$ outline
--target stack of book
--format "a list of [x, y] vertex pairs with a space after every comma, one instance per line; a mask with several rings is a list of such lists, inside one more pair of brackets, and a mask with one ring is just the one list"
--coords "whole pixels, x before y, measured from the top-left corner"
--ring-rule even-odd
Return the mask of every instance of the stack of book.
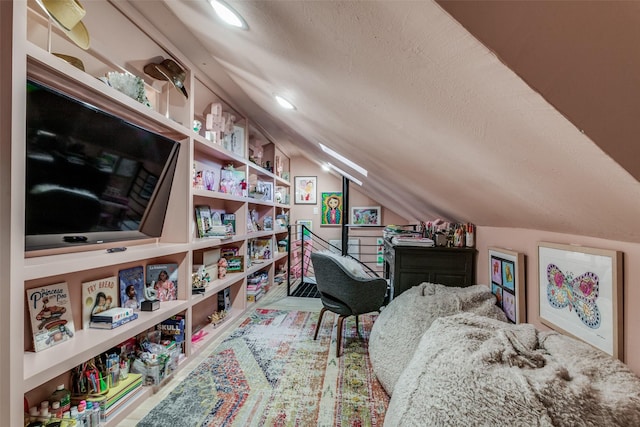
[[117, 386], [111, 387], [106, 395], [98, 397], [91, 397], [87, 400], [93, 401], [100, 404], [102, 418], [107, 422], [124, 406], [134, 398], [142, 389], [143, 382], [141, 374], [129, 373], [126, 378], [122, 378]]
[[132, 308], [120, 307], [115, 307], [91, 316], [89, 326], [90, 328], [105, 329], [113, 329], [128, 323], [133, 320], [137, 319], [138, 315]]
[[268, 275], [265, 273], [256, 273], [251, 276], [247, 278], [247, 302], [257, 302], [268, 290]]
[[395, 236], [391, 238], [391, 243], [398, 246], [420, 246], [431, 247], [435, 246], [434, 240], [428, 238], [417, 236], [405, 235], [399, 236]]

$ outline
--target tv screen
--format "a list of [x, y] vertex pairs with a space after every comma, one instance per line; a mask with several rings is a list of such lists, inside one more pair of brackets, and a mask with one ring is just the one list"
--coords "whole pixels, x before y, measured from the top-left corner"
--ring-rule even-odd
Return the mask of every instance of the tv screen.
[[26, 125], [26, 142], [25, 246], [27, 251], [85, 244], [94, 244], [161, 236], [180, 144], [168, 138], [137, 126], [52, 88], [32, 80], [27, 81]]

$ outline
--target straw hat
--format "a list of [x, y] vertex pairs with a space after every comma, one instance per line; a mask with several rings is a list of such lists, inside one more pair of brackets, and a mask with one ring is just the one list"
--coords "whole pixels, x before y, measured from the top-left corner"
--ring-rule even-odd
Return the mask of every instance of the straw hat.
[[55, 53], [55, 52], [52, 54], [60, 58], [70, 64], [83, 71], [85, 71], [84, 65], [82, 61], [78, 58], [68, 55], [60, 53]]
[[154, 78], [160, 80], [166, 80], [172, 83], [176, 89], [177, 89], [188, 99], [188, 94], [184, 86], [184, 82], [186, 77], [186, 73], [176, 62], [171, 59], [166, 59], [159, 63], [152, 63], [145, 65], [144, 70], [145, 73]]
[[76, 0], [36, 0], [37, 2], [47, 14], [63, 31], [73, 42], [83, 49], [87, 50], [90, 45], [90, 38], [87, 30], [81, 20], [85, 17], [86, 12], [82, 5]]

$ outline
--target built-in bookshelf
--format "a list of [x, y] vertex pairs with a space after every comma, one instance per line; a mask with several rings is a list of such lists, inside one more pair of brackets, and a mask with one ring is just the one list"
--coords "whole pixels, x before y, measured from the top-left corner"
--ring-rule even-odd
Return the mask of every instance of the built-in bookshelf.
[[[0, 425], [23, 425], [23, 396], [32, 404], [45, 400], [60, 382], [69, 385], [71, 369], [130, 338], [149, 330], [172, 316], [181, 315], [185, 318], [184, 360], [194, 357], [230, 324], [254, 305], [247, 299], [247, 278], [263, 272], [271, 287], [286, 261], [286, 254], [278, 250], [278, 242], [286, 238], [286, 230], [278, 220], [289, 216], [288, 204], [290, 159], [233, 101], [219, 96], [216, 84], [191, 63], [154, 27], [126, 2], [83, 2], [86, 13], [82, 23], [90, 30], [91, 46], [85, 50], [72, 43], [34, 1], [2, 2], [2, 34], [7, 41], [12, 38], [11, 53], [4, 49], [0, 55], [12, 65], [13, 74], [2, 83], [3, 93], [12, 93], [10, 103], [2, 101], [11, 117], [11, 129], [2, 131], [11, 141], [10, 156], [3, 150], [0, 160], [3, 177], [11, 182], [11, 192], [2, 195], [2, 245], [7, 255], [2, 255], [4, 296], [0, 303], [6, 323], [0, 336], [5, 344], [2, 348]], [[180, 149], [162, 236], [158, 238], [117, 242], [127, 250], [107, 254], [107, 244], [31, 253], [25, 252], [23, 239], [25, 172], [23, 154], [25, 150], [25, 84], [27, 75], [139, 126], [178, 141]], [[113, 330], [83, 330], [82, 325], [82, 283], [116, 275], [125, 268], [173, 262], [178, 265], [177, 300], [162, 302], [157, 310], [139, 312], [138, 318]], [[25, 299], [27, 289], [62, 282], [67, 282], [76, 332], [70, 340], [39, 352], [32, 351], [30, 324]], [[191, 284], [194, 265], [203, 264], [203, 253], [233, 245], [245, 260], [243, 270], [210, 279], [203, 293], [193, 294]], [[212, 211], [233, 215], [235, 222], [234, 234], [223, 238], [198, 236], [195, 206], [209, 206]], [[143, 70], [146, 64], [164, 58], [172, 58], [185, 72], [184, 86], [188, 97], [167, 81], [153, 78]], [[100, 78], [110, 72], [129, 74], [141, 78], [150, 107], [107, 85]], [[231, 169], [245, 175], [246, 189], [237, 193], [221, 191], [223, 172]], [[218, 293], [226, 289], [230, 306], [226, 320], [214, 325], [208, 317], [218, 308]], [[257, 239], [270, 241], [270, 257], [252, 263], [248, 247]], [[219, 110], [229, 125], [222, 129], [207, 122]], [[116, 425], [128, 412], [126, 408], [107, 421], [107, 425]], [[148, 388], [132, 401], [137, 405], [158, 388]], [[261, 152], [259, 162], [254, 156], [259, 139]], [[69, 56], [82, 62], [83, 70], [77, 67], [78, 61], [69, 61]]]

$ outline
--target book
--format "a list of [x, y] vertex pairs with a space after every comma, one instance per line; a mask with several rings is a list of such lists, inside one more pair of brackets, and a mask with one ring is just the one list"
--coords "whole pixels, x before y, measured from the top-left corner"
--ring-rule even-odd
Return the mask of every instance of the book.
[[83, 329], [88, 329], [92, 313], [96, 314], [114, 307], [118, 306], [118, 294], [117, 275], [104, 278], [85, 282], [82, 283], [82, 311]]
[[223, 217], [224, 213], [225, 213], [223, 209], [217, 209], [211, 208], [209, 209], [212, 220], [212, 225], [214, 226], [218, 226], [223, 224]]
[[114, 321], [101, 321], [93, 320], [89, 323], [89, 327], [95, 329], [113, 329], [128, 323], [138, 318], [138, 314], [133, 312], [130, 316], [123, 317], [118, 320]]
[[218, 311], [223, 311], [223, 310], [228, 312], [231, 308], [231, 299], [230, 288], [228, 287], [218, 292], [217, 297], [218, 295]]
[[67, 282], [62, 282], [56, 284], [38, 287], [26, 291], [32, 330], [34, 349], [37, 352], [51, 347], [66, 341], [73, 337], [75, 332], [68, 287]]
[[233, 213], [224, 213], [222, 216], [222, 223], [225, 224], [230, 224], [231, 226], [232, 234], [235, 235], [236, 233], [236, 215]]
[[94, 405], [98, 404], [107, 420], [105, 421], [109, 421], [108, 417], [125, 402], [136, 395], [142, 388], [142, 376], [141, 374], [129, 372], [126, 378], [122, 378], [117, 386], [111, 386], [106, 394], [97, 396], [91, 395], [85, 400], [92, 401]]
[[137, 266], [120, 270], [118, 274], [120, 297], [120, 307], [125, 307], [135, 309], [135, 310], [140, 309], [140, 303], [146, 299], [144, 293], [145, 289], [144, 272], [144, 268], [141, 266]]
[[178, 344], [184, 343], [185, 333], [185, 320], [183, 316], [177, 315], [164, 320], [156, 326], [157, 330], [161, 331], [162, 339], [174, 341]]
[[252, 241], [251, 250], [251, 256], [252, 260], [266, 260], [271, 259], [272, 255], [271, 243], [271, 239], [256, 239]]
[[434, 240], [427, 238], [411, 236], [394, 236], [391, 240], [391, 244], [398, 246], [420, 246], [431, 247], [435, 246]]
[[91, 316], [91, 322], [115, 322], [125, 318], [133, 316], [135, 312], [133, 308], [121, 307], [115, 307], [97, 314]]
[[147, 265], [146, 276], [146, 288], [150, 287], [155, 291], [157, 299], [161, 301], [177, 300], [178, 280], [178, 263], [165, 263], [163, 264], [153, 264]]
[[269, 215], [268, 215], [264, 217], [263, 224], [263, 228], [265, 231], [269, 231], [273, 230], [273, 217]]
[[198, 237], [202, 238], [209, 237], [212, 229], [213, 223], [209, 206], [205, 205], [199, 205], [195, 206], [195, 210], [196, 220], [198, 232]]

